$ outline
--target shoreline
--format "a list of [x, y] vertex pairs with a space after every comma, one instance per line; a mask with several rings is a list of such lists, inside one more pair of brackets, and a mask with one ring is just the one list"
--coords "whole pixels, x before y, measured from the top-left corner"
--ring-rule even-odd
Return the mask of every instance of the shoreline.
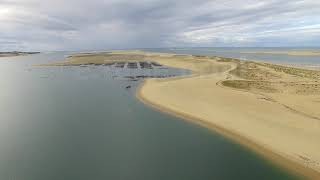
[[11, 57], [25, 56], [29, 55], [38, 54], [41, 52], [25, 52], [17, 51], [14, 51], [10, 52], [0, 52], [0, 58]]
[[302, 178], [313, 179], [320, 179], [320, 172], [310, 168], [308, 168], [298, 163], [291, 159], [273, 151], [266, 147], [255, 142], [232, 131], [220, 126], [216, 124], [211, 123], [204, 119], [192, 116], [182, 112], [176, 111], [155, 102], [149, 100], [144, 96], [142, 92], [142, 88], [148, 83], [148, 79], [142, 82], [138, 87], [135, 94], [137, 99], [147, 106], [153, 109], [158, 111], [178, 118], [193, 124], [201, 126], [217, 133], [233, 142], [241, 145], [248, 150], [254, 152], [265, 160], [276, 166], [281, 169], [286, 170], [290, 173], [297, 176]]
[[241, 53], [250, 54], [263, 54], [280, 55], [297, 56], [320, 56], [320, 51], [316, 50], [312, 51], [314, 50], [291, 50], [287, 51], [263, 51], [249, 52], [251, 51], [247, 52], [243, 52]]
[[115, 51], [117, 52], [81, 54], [68, 57], [65, 61], [48, 64], [45, 66], [80, 66], [84, 64], [102, 65], [106, 63], [137, 60], [150, 60], [166, 66], [190, 70], [193, 73], [189, 75], [171, 78], [155, 79], [147, 79], [138, 88], [136, 92], [137, 98], [147, 105], [164, 112], [215, 131], [263, 157], [281, 169], [285, 169], [294, 174], [310, 179], [320, 179], [320, 145], [319, 141], [320, 133], [320, 71], [299, 68], [267, 62], [245, 61], [238, 59], [213, 56], [188, 55], [139, 51]]

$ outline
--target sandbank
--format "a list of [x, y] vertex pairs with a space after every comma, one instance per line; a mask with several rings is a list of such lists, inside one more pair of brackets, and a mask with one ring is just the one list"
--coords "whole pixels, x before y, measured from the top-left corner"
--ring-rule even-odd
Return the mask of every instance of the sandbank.
[[40, 53], [38, 52], [23, 52], [17, 51], [14, 51], [10, 52], [0, 52], [0, 57], [8, 57], [21, 56], [35, 54]]
[[249, 52], [243, 52], [241, 53], [252, 54], [266, 54], [281, 55], [298, 56], [320, 56], [320, 51], [316, 50], [315, 51], [309, 50], [294, 50], [290, 51], [265, 51]]

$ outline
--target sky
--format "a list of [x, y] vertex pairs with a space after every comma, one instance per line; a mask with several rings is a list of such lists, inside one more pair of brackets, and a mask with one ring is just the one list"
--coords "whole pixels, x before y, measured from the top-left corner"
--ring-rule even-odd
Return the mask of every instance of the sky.
[[0, 0], [0, 51], [21, 50], [53, 51], [58, 50], [93, 50], [137, 48], [184, 47], [288, 47], [292, 46], [299, 47], [320, 47], [320, 0], [314, 0]]

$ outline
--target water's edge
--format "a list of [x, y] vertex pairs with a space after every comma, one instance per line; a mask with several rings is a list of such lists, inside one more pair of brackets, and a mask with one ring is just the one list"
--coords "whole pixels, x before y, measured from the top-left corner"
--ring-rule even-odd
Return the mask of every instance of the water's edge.
[[[301, 179], [280, 166], [274, 165], [273, 161], [262, 157], [252, 149], [242, 145], [235, 140], [239, 136], [229, 137], [223, 128], [220, 133], [217, 127], [189, 117], [178, 116], [176, 112], [161, 110], [155, 105], [143, 101], [137, 94], [148, 80], [129, 81], [119, 78], [114, 78], [113, 75], [125, 75], [135, 72], [117, 71], [103, 67], [56, 67], [44, 68], [34, 67], [33, 64], [48, 63], [64, 58], [64, 53], [42, 54], [11, 58], [5, 58], [0, 67], [2, 75], [0, 81], [4, 88], [0, 92], [2, 102], [0, 106], [3, 111], [0, 116], [1, 130], [0, 142], [4, 144], [0, 147], [0, 179], [47, 179], [105, 179], [221, 179]], [[191, 74], [184, 75], [186, 71], [182, 71], [178, 69], [158, 73], [176, 74], [175, 79], [182, 79], [195, 76]]]
[[144, 80], [137, 88], [135, 94], [136, 98], [140, 101], [145, 105], [153, 109], [161, 112], [175, 117], [179, 119], [187, 121], [187, 122], [195, 124], [213, 131], [242, 146], [247, 150], [252, 152], [258, 155], [264, 159], [282, 170], [287, 171], [291, 174], [303, 178], [312, 179], [316, 179], [320, 177], [320, 173], [310, 168], [308, 168], [278, 153], [273, 151], [266, 147], [255, 142], [232, 131], [209, 122], [203, 119], [196, 117], [180, 112], [176, 111], [164, 106], [157, 103], [158, 102], [151, 101], [146, 97], [142, 94], [142, 88], [146, 85], [148, 80]]

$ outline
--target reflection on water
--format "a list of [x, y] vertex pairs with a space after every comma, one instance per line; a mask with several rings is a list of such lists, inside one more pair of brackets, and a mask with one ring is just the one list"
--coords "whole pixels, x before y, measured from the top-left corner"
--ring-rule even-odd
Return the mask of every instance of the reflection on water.
[[[0, 63], [0, 110], [0, 180], [55, 180], [59, 179], [76, 180], [85, 180], [108, 179], [117, 180], [136, 179], [165, 180], [234, 179], [295, 179], [287, 173], [277, 168], [249, 151], [206, 129], [156, 111], [137, 101], [134, 95], [134, 91], [140, 81], [119, 80], [113, 76], [123, 77], [154, 73], [178, 75], [189, 73], [185, 70], [171, 69], [137, 69], [96, 66], [90, 65], [86, 67], [59, 67], [41, 68], [31, 66], [35, 64], [40, 64], [64, 58], [65, 53], [52, 53], [9, 59], [3, 59]], [[127, 89], [128, 84], [133, 88]]]

